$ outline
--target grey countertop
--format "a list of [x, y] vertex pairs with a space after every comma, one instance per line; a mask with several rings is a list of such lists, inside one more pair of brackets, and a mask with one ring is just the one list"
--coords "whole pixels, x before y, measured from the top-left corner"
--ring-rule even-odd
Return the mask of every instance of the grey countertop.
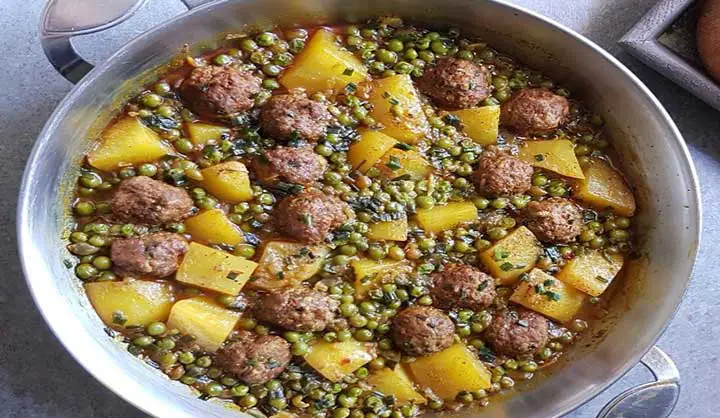
[[[1, 0], [0, 8], [0, 47], [5, 56], [0, 74], [0, 85], [6, 90], [0, 97], [0, 153], [4, 158], [0, 171], [0, 229], [0, 323], [4, 332], [0, 343], [0, 416], [12, 418], [140, 417], [144, 415], [99, 384], [70, 357], [51, 333], [36, 310], [22, 276], [17, 254], [14, 218], [21, 174], [35, 137], [54, 108], [72, 86], [54, 71], [45, 59], [37, 39], [36, 29], [43, 2], [39, 0]], [[521, 5], [551, 17], [584, 34], [617, 56], [648, 85], [666, 107], [680, 128], [689, 146], [700, 177], [705, 212], [703, 238], [692, 282], [680, 310], [658, 344], [675, 360], [682, 376], [682, 393], [674, 417], [720, 417], [715, 397], [720, 386], [720, 326], [715, 325], [720, 313], [720, 284], [716, 281], [720, 270], [720, 218], [714, 209], [720, 202], [720, 114], [620, 50], [615, 41], [652, 6], [654, 0], [515, 0]], [[78, 39], [78, 47], [89, 60], [99, 62], [134, 36], [184, 10], [180, 0], [153, 0], [135, 16], [117, 28]], [[623, 390], [650, 379], [649, 373], [639, 365], [600, 396], [569, 416], [576, 418], [593, 418], [604, 403]]]

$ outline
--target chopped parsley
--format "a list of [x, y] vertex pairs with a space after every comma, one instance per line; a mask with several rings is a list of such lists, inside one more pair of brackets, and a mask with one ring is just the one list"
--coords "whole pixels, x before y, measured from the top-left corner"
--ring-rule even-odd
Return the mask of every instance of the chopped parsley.
[[411, 148], [413, 147], [408, 144], [400, 142], [399, 142], [393, 146], [396, 148], [405, 151], [413, 149]]
[[510, 254], [507, 250], [499, 248], [496, 248], [493, 253], [493, 257], [495, 261], [500, 261], [509, 257], [511, 255]]
[[345, 86], [345, 92], [349, 94], [350, 94], [354, 93], [357, 89], [357, 87], [355, 83], [350, 83]]
[[399, 100], [398, 100], [395, 98], [390, 98], [389, 101], [392, 105], [398, 105], [400, 104]]
[[301, 214], [299, 220], [304, 224], [308, 226], [312, 226], [312, 215], [308, 214]]
[[126, 317], [122, 311], [114, 311], [112, 315], [112, 322], [115, 324], [119, 325], [123, 325], [127, 322], [127, 318]]
[[509, 271], [514, 269], [515, 268], [514, 264], [513, 264], [509, 262], [505, 262], [500, 265], [500, 269], [504, 271]]
[[343, 71], [343, 75], [348, 76], [349, 76], [353, 75], [354, 71], [354, 70], [350, 68], [347, 68]]
[[595, 279], [603, 283], [609, 283], [610, 280], [602, 276], [599, 275], [595, 277]]
[[393, 156], [390, 156], [389, 160], [385, 165], [393, 171], [395, 171], [401, 168], [402, 168], [402, 166], [399, 161], [397, 157]]
[[239, 275], [237, 272], [233, 271], [230, 271], [226, 276], [226, 278], [234, 281], [235, 280], [236, 280]]
[[445, 123], [452, 126], [457, 127], [459, 127], [460, 123], [460, 119], [455, 115], [451, 114], [447, 114], [442, 118]]
[[478, 291], [482, 291], [486, 289], [489, 284], [489, 281], [487, 280], [479, 284], [477, 289]]
[[535, 161], [540, 162], [545, 160], [545, 159], [544, 155], [540, 154], [535, 154], [534, 157]]

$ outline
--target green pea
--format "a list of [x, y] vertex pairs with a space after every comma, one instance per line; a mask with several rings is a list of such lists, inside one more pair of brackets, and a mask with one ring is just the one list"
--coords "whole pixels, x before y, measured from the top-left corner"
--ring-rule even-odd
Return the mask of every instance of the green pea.
[[418, 58], [418, 54], [417, 50], [413, 49], [414, 48], [410, 48], [404, 51], [403, 57], [408, 60], [414, 60]]
[[302, 337], [299, 333], [292, 331], [288, 331], [283, 334], [283, 336], [288, 342], [293, 343], [300, 341]]
[[249, 387], [243, 384], [238, 384], [240, 385], [233, 386], [231, 390], [232, 395], [234, 396], [241, 397], [246, 396], [249, 392]]
[[611, 240], [616, 241], [625, 241], [629, 240], [630, 236], [630, 234], [628, 231], [620, 229], [616, 229], [611, 231], [610, 230], [609, 236]]
[[381, 247], [377, 246], [370, 246], [368, 250], [368, 255], [371, 259], [378, 260], [385, 258], [385, 252]]
[[423, 295], [425, 296], [421, 296], [418, 300], [417, 303], [421, 305], [426, 306], [432, 305], [433, 302], [431, 296], [427, 295]]
[[243, 407], [245, 408], [249, 408], [253, 407], [258, 404], [258, 400], [254, 395], [250, 394], [246, 394], [248, 395], [243, 396], [238, 400], [238, 404]]
[[179, 152], [184, 153], [188, 153], [192, 151], [193, 149], [193, 145], [191, 141], [187, 139], [183, 138], [182, 138], [180, 139], [179, 139], [173, 143], [174, 146]]
[[305, 45], [305, 41], [302, 39], [293, 39], [288, 42], [289, 47], [289, 50], [294, 53], [298, 53], [304, 49]]
[[434, 239], [430, 238], [423, 238], [418, 241], [418, 248], [423, 251], [428, 251], [432, 249], [436, 246], [436, 243]]
[[156, 94], [163, 95], [167, 94], [171, 91], [171, 87], [168, 83], [163, 81], [164, 82], [160, 82], [156, 83], [153, 87], [153, 90]]
[[146, 163], [141, 165], [138, 169], [138, 173], [143, 176], [154, 177], [157, 173], [158, 169], [156, 165], [150, 163]]
[[147, 333], [152, 336], [157, 336], [162, 334], [165, 333], [167, 329], [166, 325], [162, 322], [153, 322], [147, 326]]
[[505, 228], [495, 227], [490, 229], [487, 232], [491, 240], [496, 241], [501, 239], [507, 236], [508, 232]]
[[277, 80], [273, 78], [267, 78], [263, 80], [262, 84], [263, 88], [270, 90], [274, 90], [279, 88], [280, 86]]
[[432, 51], [436, 54], [441, 55], [447, 55], [448, 53], [450, 48], [446, 41], [440, 39], [436, 39], [431, 42], [430, 47]]
[[267, 64], [263, 66], [263, 73], [269, 76], [274, 77], [278, 75], [279, 75], [283, 68], [279, 66], [274, 64]]
[[74, 205], [74, 209], [75, 213], [81, 216], [87, 216], [92, 215], [95, 211], [95, 206], [92, 202], [88, 201], [79, 201]]
[[92, 264], [83, 263], [76, 266], [75, 271], [76, 274], [80, 279], [85, 280], [89, 279], [96, 275], [97, 275], [98, 271]]
[[629, 228], [631, 224], [631, 220], [629, 218], [625, 217], [616, 217], [614, 221], [616, 227], [620, 229], [627, 229]]
[[266, 47], [273, 45], [277, 41], [277, 37], [274, 33], [268, 32], [264, 32], [257, 36], [256, 40], [257, 44], [261, 46]]
[[102, 182], [102, 178], [96, 173], [92, 172], [88, 172], [83, 174], [80, 178], [80, 183], [84, 186], [90, 188], [94, 188], [99, 186]]
[[427, 63], [431, 63], [435, 60], [435, 56], [433, 52], [426, 50], [421, 50], [418, 54], [418, 58], [423, 61]]
[[71, 233], [70, 238], [70, 239], [73, 243], [86, 242], [88, 238], [87, 234], [84, 233], [79, 231], [78, 231]]
[[181, 352], [178, 356], [178, 361], [181, 363], [186, 365], [194, 363], [195, 359], [194, 353], [185, 351], [186, 352]]
[[303, 341], [299, 341], [292, 344], [292, 354], [296, 356], [302, 356], [306, 354], [309, 350], [309, 345]]
[[242, 245], [238, 245], [235, 249], [234, 254], [247, 259], [252, 258], [255, 254], [256, 250], [255, 249], [252, 245], [244, 244], [240, 244]]
[[106, 256], [98, 256], [93, 260], [92, 264], [97, 268], [100, 270], [109, 270], [112, 266], [112, 262], [110, 258]]
[[430, 196], [419, 196], [416, 198], [416, 202], [417, 206], [423, 209], [427, 209], [431, 208], [436, 204], [435, 199]]
[[150, 346], [153, 342], [154, 341], [152, 337], [148, 336], [140, 336], [133, 339], [133, 344], [139, 347], [145, 347]]
[[468, 50], [460, 50], [457, 55], [458, 58], [465, 60], [473, 60], [474, 56], [473, 52]]
[[149, 108], [155, 108], [159, 106], [163, 103], [164, 99], [160, 95], [151, 93], [152, 94], [147, 94], [143, 96], [142, 96], [141, 100], [143, 105]]

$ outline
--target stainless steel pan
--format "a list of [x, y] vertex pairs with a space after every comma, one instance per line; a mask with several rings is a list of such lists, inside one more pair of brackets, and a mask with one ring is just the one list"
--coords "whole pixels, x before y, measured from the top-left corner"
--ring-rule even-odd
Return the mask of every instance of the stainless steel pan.
[[220, 0], [198, 7], [204, 0], [184, 0], [190, 11], [136, 38], [95, 69], [72, 49], [71, 36], [105, 29], [125, 19], [141, 5], [142, 0], [93, 1], [77, 0], [51, 0], [47, 7], [41, 27], [41, 39], [49, 59], [63, 75], [77, 84], [58, 107], [37, 140], [24, 175], [18, 209], [19, 246], [27, 282], [48, 324], [72, 355], [103, 384], [149, 414], [164, 417], [238, 417], [238, 413], [218, 403], [199, 400], [185, 387], [134, 358], [104, 333], [102, 323], [91, 308], [76, 278], [61, 262], [68, 257], [62, 236], [67, 220], [68, 198], [78, 171], [78, 161], [91, 143], [86, 139], [104, 124], [142, 81], [152, 79], [152, 71], [177, 54], [186, 42], [197, 52], [220, 32], [240, 29], [245, 25], [312, 24], [359, 20], [376, 15], [395, 15], [437, 26], [455, 25], [522, 59], [568, 85], [604, 117], [640, 199], [641, 248], [649, 260], [643, 268], [636, 268], [613, 299], [615, 319], [604, 337], [589, 350], [576, 349], [569, 354], [572, 360], [504, 402], [497, 401], [483, 411], [466, 411], [463, 416], [543, 418], [564, 415], [592, 398], [641, 361], [653, 371], [657, 381], [630, 390], [616, 399], [599, 414], [605, 417], [667, 417], [679, 396], [679, 374], [669, 358], [653, 345], [680, 303], [691, 273], [701, 232], [701, 210], [698, 181], [684, 141], [668, 114], [643, 84], [619, 62], [584, 37], [545, 18], [500, 0]]

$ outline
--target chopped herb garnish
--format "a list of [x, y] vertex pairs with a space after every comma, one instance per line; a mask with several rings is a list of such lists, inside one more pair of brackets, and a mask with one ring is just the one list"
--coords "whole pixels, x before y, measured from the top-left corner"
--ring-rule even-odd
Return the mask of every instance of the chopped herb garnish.
[[529, 274], [527, 273], [523, 273], [519, 276], [519, 280], [522, 282], [525, 282], [529, 280]]
[[239, 275], [237, 272], [231, 271], [226, 276], [226, 278], [234, 281], [235, 280], [236, 280]]
[[311, 226], [312, 224], [312, 216], [309, 214], [303, 214], [301, 215], [300, 216], [300, 221], [304, 224], [308, 226]]
[[545, 159], [544, 155], [540, 154], [536, 154], [534, 157], [535, 161], [536, 161], [540, 162], [545, 160]]
[[312, 254], [311, 253], [309, 249], [310, 248], [304, 247], [299, 250], [298, 254], [300, 257], [304, 257]]
[[354, 71], [354, 70], [350, 68], [347, 68], [343, 71], [343, 75], [348, 76], [349, 76], [353, 75]]
[[508, 262], [507, 262], [500, 264], [500, 269], [504, 271], [509, 271], [514, 269], [515, 267], [512, 263]]
[[280, 271], [276, 273], [276, 278], [279, 280], [283, 280], [285, 277], [285, 273], [282, 271]]
[[397, 157], [393, 156], [390, 156], [389, 160], [385, 165], [393, 171], [395, 171], [401, 168], [402, 168], [402, 166], [399, 161]]
[[400, 142], [394, 145], [394, 149], [395, 148], [406, 151], [413, 149], [411, 148], [413, 147], [408, 144]]
[[398, 100], [395, 98], [390, 98], [389, 102], [393, 105], [398, 105], [400, 104], [399, 100]]
[[554, 301], [556, 302], [561, 300], [561, 297], [559, 293], [551, 291], [547, 291], [546, 293], [545, 291], [545, 295], [550, 301]]
[[72, 261], [66, 259], [62, 261], [64, 262], [63, 263], [66, 268], [69, 269], [73, 267], [73, 265]]
[[479, 284], [477, 289], [478, 291], [482, 291], [487, 288], [488, 284], [489, 286], [489, 281], [487, 280]]
[[382, 93], [382, 97], [384, 98], [388, 98], [390, 97], [390, 93], [386, 91]]
[[555, 285], [555, 281], [552, 279], [546, 279], [543, 283], [544, 286], [547, 287], [551, 287]]
[[524, 320], [518, 320], [517, 323], [519, 325], [526, 328], [529, 326], [529, 322], [528, 321], [523, 319]]
[[355, 83], [350, 83], [345, 86], [345, 92], [349, 94], [351, 94], [355, 92], [357, 88], [357, 87]]
[[543, 285], [541, 284], [536, 284], [534, 288], [536, 293], [541, 294], [545, 293], [545, 289]]
[[123, 325], [127, 322], [127, 318], [126, 317], [122, 311], [114, 311], [112, 315], [112, 322], [115, 324], [119, 325]]
[[443, 117], [443, 121], [449, 125], [456, 127], [459, 127], [460, 123], [460, 119], [455, 115], [451, 114], [448, 114]]
[[602, 276], [599, 275], [595, 277], [596, 279], [597, 280], [603, 283], [609, 283], [610, 280]]
[[499, 261], [508, 258], [510, 254], [507, 250], [499, 248], [496, 248], [493, 253], [493, 257], [495, 261]]

